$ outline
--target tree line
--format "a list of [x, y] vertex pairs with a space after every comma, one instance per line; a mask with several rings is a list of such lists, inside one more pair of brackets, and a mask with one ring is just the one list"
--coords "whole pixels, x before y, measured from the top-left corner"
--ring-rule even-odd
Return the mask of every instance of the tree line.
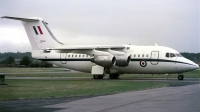
[[191, 53], [183, 52], [185, 53], [181, 53], [182, 56], [188, 59], [193, 61], [194, 62], [199, 62], [200, 60], [200, 53]]
[[30, 56], [25, 56], [21, 55], [24, 56], [20, 59], [15, 59], [15, 57], [13, 56], [9, 56], [1, 61], [0, 62], [1, 67], [16, 67], [14, 66], [21, 67], [43, 67], [47, 68], [48, 67], [52, 67], [53, 65], [43, 61], [38, 60], [28, 57]]
[[7, 59], [6, 58], [11, 56], [15, 58], [16, 59], [22, 59], [22, 57], [27, 56], [31, 59], [29, 60], [33, 60], [33, 59], [31, 55], [31, 52], [25, 52], [23, 53], [19, 52], [13, 53], [15, 52], [9, 52], [1, 53], [0, 51], [0, 61]]

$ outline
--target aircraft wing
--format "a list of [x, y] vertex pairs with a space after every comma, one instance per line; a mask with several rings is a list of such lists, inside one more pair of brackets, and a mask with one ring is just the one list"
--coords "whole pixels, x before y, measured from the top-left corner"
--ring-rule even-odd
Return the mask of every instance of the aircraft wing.
[[43, 50], [54, 50], [59, 53], [74, 53], [83, 54], [87, 54], [91, 56], [98, 55], [111, 55], [109, 54], [118, 55], [124, 55], [126, 51], [123, 50], [127, 47], [124, 45], [103, 45], [99, 46], [95, 45], [96, 46], [67, 46], [60, 48], [47, 48]]
[[107, 45], [103, 46], [105, 45], [97, 46], [98, 45], [94, 46], [67, 46], [60, 48], [53, 48], [53, 50], [86, 50], [101, 49], [122, 49], [126, 47], [124, 45], [120, 45], [114, 46], [115, 45], [111, 46], [113, 45]]

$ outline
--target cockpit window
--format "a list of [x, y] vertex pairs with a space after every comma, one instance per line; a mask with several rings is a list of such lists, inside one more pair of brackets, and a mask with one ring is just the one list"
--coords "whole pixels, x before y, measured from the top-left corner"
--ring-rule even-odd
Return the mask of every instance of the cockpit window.
[[[171, 57], [176, 57], [177, 53], [176, 55], [173, 53], [166, 53], [166, 57], [171, 58], [169, 57], [173, 58]], [[177, 57], [178, 57], [178, 56], [177, 55]]]
[[177, 53], [175, 53], [177, 57], [183, 57], [181, 54]]
[[176, 57], [174, 53], [170, 53], [170, 57]]
[[166, 53], [166, 57], [170, 58], [169, 57], [169, 53]]

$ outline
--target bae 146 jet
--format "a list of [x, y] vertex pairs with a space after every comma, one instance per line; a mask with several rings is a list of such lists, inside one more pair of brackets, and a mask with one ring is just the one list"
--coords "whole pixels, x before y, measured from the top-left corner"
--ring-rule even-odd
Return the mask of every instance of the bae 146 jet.
[[24, 18], [20, 17], [16, 17], [2, 16], [1, 18], [11, 19], [16, 20], [20, 20], [24, 27], [32, 47], [32, 57], [50, 63], [73, 70], [90, 73], [92, 74], [94, 79], [103, 79], [105, 74], [109, 74], [109, 79], [117, 79], [122, 74], [172, 74], [177, 73], [179, 81], [184, 79], [183, 72], [188, 72], [199, 68], [199, 66], [193, 62], [185, 58], [177, 51], [173, 49], [168, 47], [158, 46], [157, 45], [153, 46], [145, 46], [123, 45], [65, 45], [60, 41], [56, 39], [56, 38], [48, 27], [46, 22], [42, 18], [36, 17]]

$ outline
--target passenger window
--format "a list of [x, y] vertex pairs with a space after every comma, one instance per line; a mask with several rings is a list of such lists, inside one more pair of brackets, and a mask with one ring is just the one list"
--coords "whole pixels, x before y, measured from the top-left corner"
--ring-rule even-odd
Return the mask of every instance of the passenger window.
[[135, 53], [134, 56], [135, 57], [136, 57]]
[[84, 55], [83, 56], [84, 58]]
[[166, 57], [170, 58], [169, 57], [169, 53], [166, 53]]
[[67, 56], [70, 57], [70, 55]]
[[73, 58], [73, 55], [72, 56]]
[[144, 54], [141, 56], [144, 57]]
[[140, 57], [140, 54], [137, 56]]
[[148, 54], [145, 56], [148, 57]]
[[170, 53], [170, 57], [176, 57], [174, 53]]

